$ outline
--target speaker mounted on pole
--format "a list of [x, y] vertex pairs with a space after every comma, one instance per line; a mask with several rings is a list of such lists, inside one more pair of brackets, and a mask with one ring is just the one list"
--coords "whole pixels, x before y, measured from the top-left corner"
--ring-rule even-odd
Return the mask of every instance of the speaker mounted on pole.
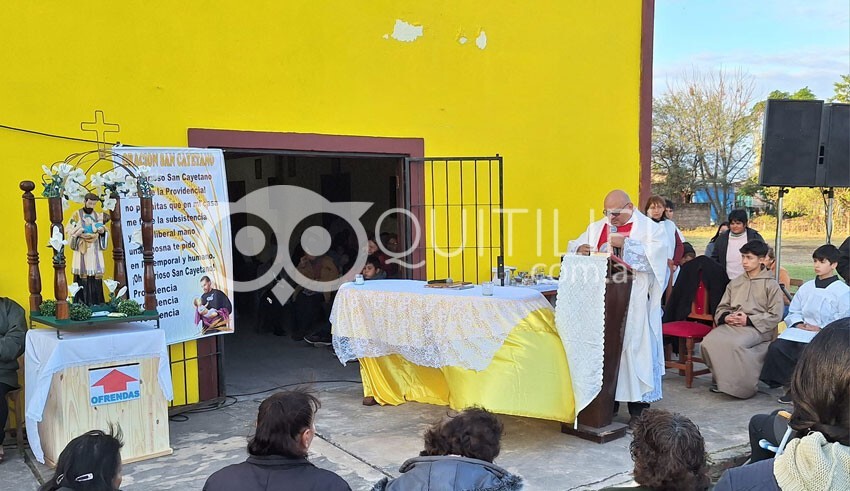
[[792, 187], [850, 187], [850, 104], [825, 104], [819, 100], [795, 100], [773, 99], [766, 102], [759, 183], [764, 186]]

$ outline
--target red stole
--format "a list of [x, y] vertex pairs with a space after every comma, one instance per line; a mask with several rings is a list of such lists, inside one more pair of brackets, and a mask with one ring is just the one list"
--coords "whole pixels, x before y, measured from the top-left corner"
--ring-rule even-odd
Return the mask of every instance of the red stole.
[[[615, 226], [611, 225], [607, 224], [602, 228], [602, 232], [598, 241], [597, 246], [597, 251], [601, 250], [603, 244], [607, 243], [608, 239], [609, 229]], [[629, 237], [633, 223], [634, 222], [630, 222], [624, 225], [616, 227], [616, 233], [620, 234], [626, 237]]]

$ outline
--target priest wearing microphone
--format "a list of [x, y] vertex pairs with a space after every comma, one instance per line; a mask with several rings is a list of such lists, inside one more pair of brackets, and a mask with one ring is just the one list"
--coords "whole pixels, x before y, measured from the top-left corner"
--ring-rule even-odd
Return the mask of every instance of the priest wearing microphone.
[[572, 253], [588, 255], [593, 249], [603, 252], [610, 252], [625, 261], [635, 272], [628, 309], [615, 398], [618, 402], [615, 406], [616, 413], [620, 401], [628, 402], [631, 427], [648, 404], [662, 398], [661, 379], [665, 369], [664, 363], [661, 321], [662, 317], [661, 302], [665, 277], [668, 265], [668, 250], [665, 229], [635, 208], [628, 195], [623, 190], [614, 190], [604, 198], [604, 218], [590, 224], [585, 232], [575, 241], [571, 242]]

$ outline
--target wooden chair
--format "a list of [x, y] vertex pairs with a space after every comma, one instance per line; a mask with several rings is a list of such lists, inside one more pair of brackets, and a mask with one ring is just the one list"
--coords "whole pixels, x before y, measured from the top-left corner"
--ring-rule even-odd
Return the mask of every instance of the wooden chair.
[[710, 373], [709, 368], [694, 371], [694, 362], [705, 363], [702, 358], [694, 356], [695, 347], [710, 331], [714, 326], [714, 320], [712, 315], [708, 313], [709, 305], [708, 290], [701, 278], [691, 307], [691, 311], [686, 320], [669, 322], [662, 325], [663, 335], [677, 338], [679, 344], [678, 359], [674, 361], [668, 350], [665, 351], [665, 368], [679, 369], [679, 374], [685, 377], [686, 388], [691, 388], [695, 376]]
[[[24, 389], [22, 385], [20, 388], [10, 391], [6, 395], [10, 416], [14, 416], [15, 424], [13, 429], [10, 424], [11, 418], [7, 419], [6, 427], [4, 431], [12, 432], [13, 431], [19, 451], [23, 451], [25, 414], [24, 409]], [[24, 366], [24, 355], [18, 358], [19, 367], [19, 372], [23, 374]]]

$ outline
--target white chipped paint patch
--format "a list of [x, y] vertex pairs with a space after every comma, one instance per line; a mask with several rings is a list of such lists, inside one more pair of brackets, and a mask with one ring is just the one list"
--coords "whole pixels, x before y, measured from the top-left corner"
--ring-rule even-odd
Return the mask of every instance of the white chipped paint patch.
[[476, 46], [480, 49], [485, 49], [487, 45], [487, 38], [486, 33], [482, 30], [476, 39]]
[[458, 42], [462, 45], [464, 45], [468, 42], [468, 38], [465, 37], [465, 36], [461, 36], [458, 38]]
[[419, 25], [419, 26], [411, 24], [399, 19], [396, 19], [394, 27], [391, 37], [396, 40], [403, 42], [412, 42], [423, 35], [423, 26]]

